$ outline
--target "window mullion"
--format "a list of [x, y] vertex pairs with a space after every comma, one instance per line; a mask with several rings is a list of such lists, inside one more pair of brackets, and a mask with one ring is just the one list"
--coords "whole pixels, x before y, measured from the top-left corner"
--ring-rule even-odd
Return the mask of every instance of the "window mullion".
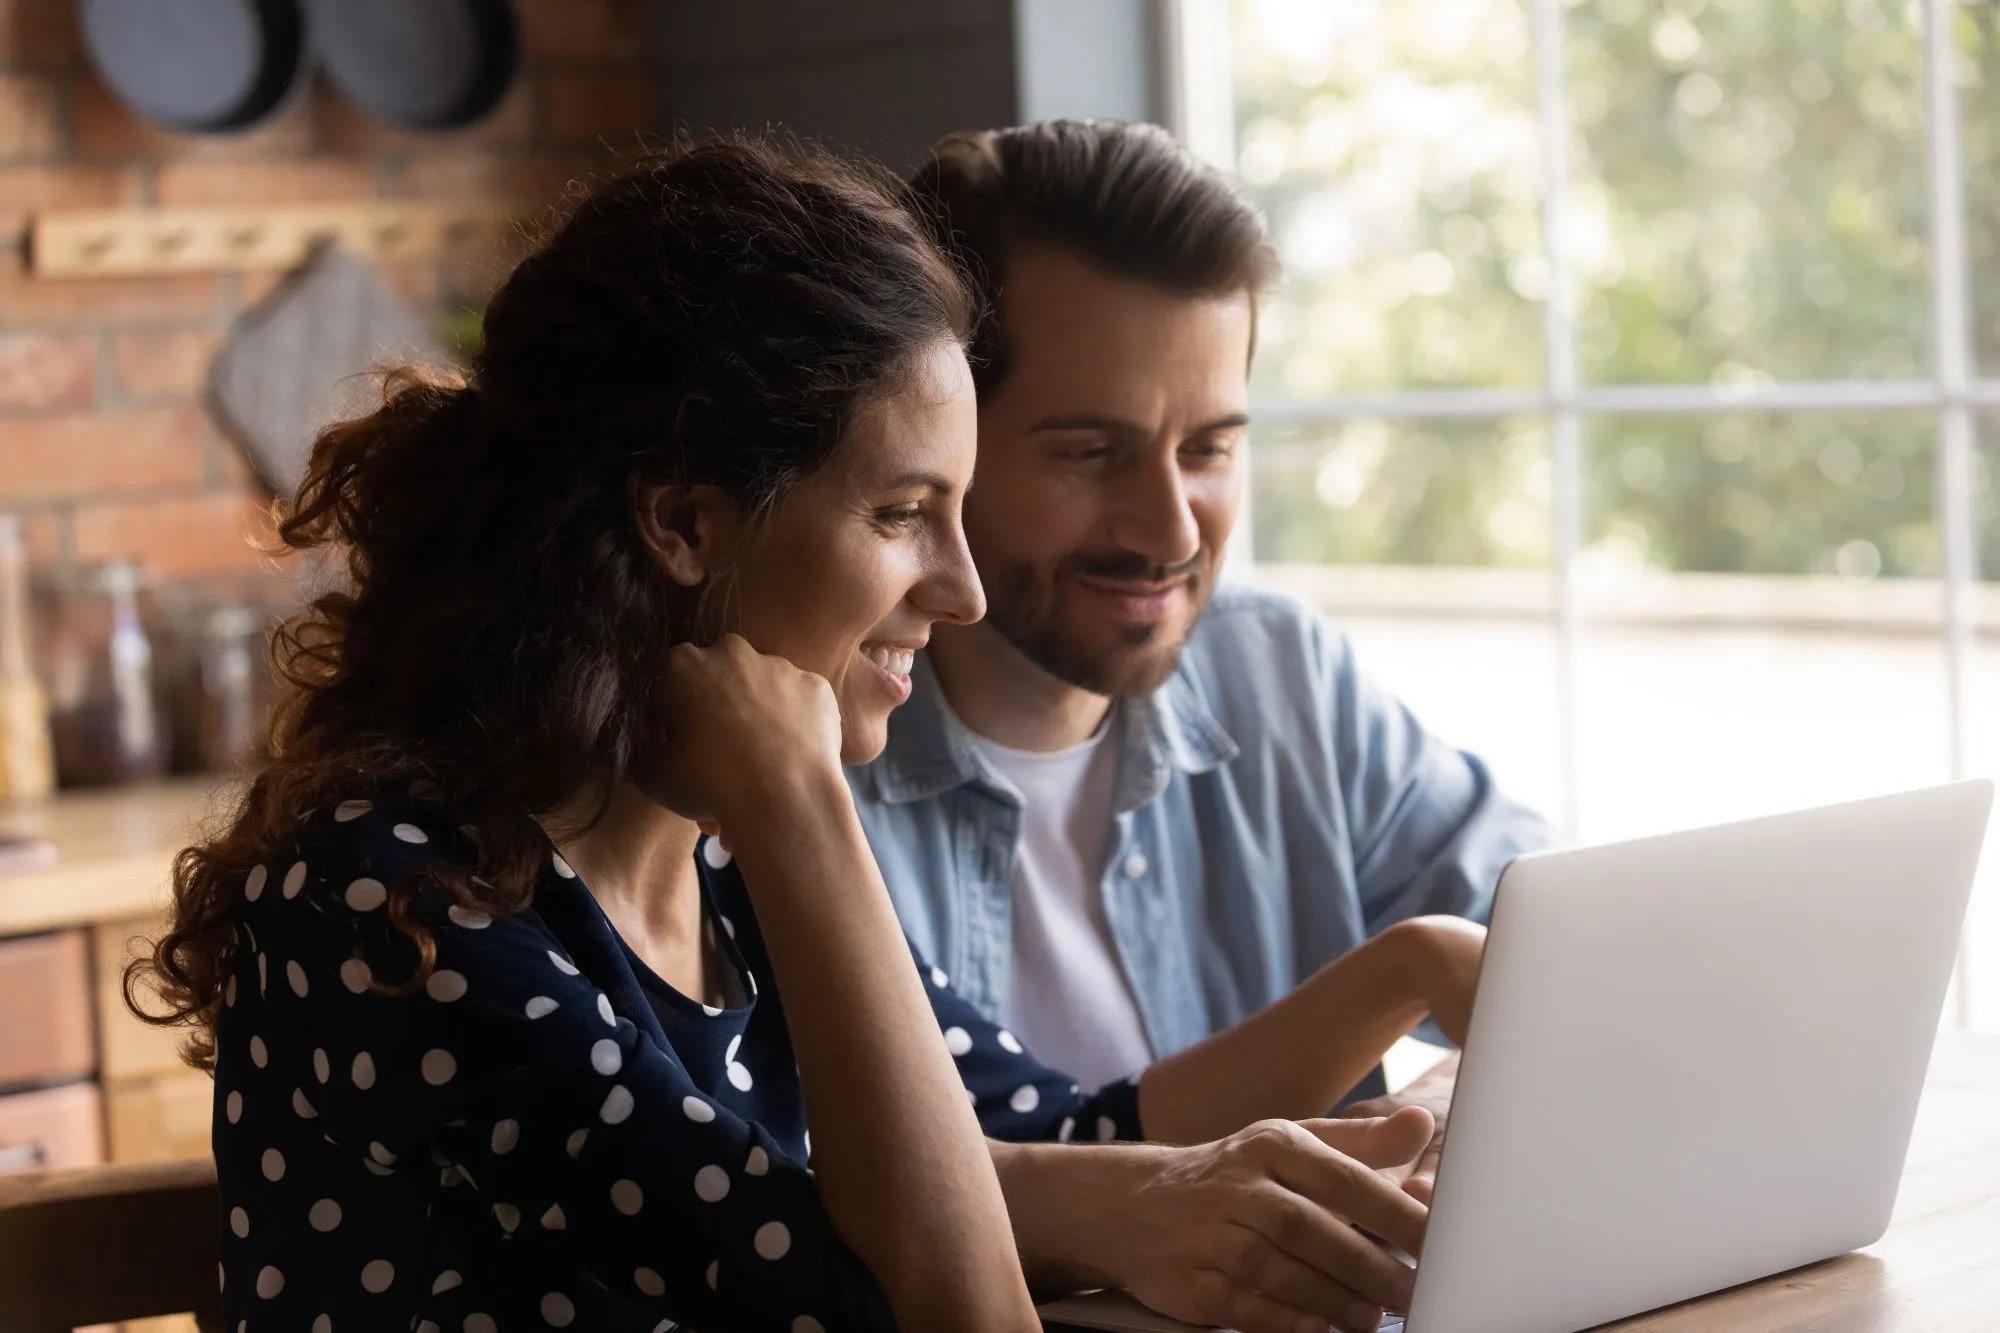
[[1551, 513], [1552, 589], [1558, 761], [1562, 830], [1570, 840], [1579, 835], [1581, 776], [1577, 693], [1578, 635], [1574, 566], [1581, 543], [1581, 452], [1573, 288], [1565, 240], [1565, 195], [1568, 181], [1567, 118], [1564, 72], [1565, 19], [1562, 0], [1534, 0], [1533, 25], [1538, 131], [1543, 170], [1542, 207], [1542, 248], [1549, 276], [1544, 318], [1552, 496]]
[[[1933, 320], [1932, 356], [1938, 392], [1943, 404], [1937, 442], [1936, 515], [1943, 546], [1944, 627], [1951, 775], [1957, 779], [1967, 773], [1969, 728], [1966, 708], [1972, 647], [1970, 596], [1974, 547], [1971, 491], [1972, 409], [1969, 399], [1971, 353], [1967, 301], [1970, 288], [1965, 246], [1955, 50], [1953, 44], [1954, 0], [1926, 0], [1922, 8], [1924, 31], [1924, 108], [1931, 228]], [[1971, 922], [1961, 936], [1955, 1018], [1969, 1024], [1977, 1000], [1970, 944], [1976, 934]]]

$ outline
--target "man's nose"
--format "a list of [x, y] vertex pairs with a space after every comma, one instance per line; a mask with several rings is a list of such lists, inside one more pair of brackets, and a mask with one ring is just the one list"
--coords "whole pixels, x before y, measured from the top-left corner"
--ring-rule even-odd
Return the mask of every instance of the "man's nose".
[[1170, 459], [1163, 465], [1147, 469], [1143, 475], [1129, 478], [1124, 484], [1130, 488], [1119, 504], [1112, 537], [1120, 547], [1141, 555], [1161, 566], [1179, 566], [1194, 558], [1200, 548], [1200, 534], [1177, 461]]

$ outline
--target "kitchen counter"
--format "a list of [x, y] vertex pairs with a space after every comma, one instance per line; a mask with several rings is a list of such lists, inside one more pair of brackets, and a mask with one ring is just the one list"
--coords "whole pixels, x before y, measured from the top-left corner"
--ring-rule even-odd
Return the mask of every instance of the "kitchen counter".
[[168, 901], [173, 856], [192, 840], [196, 826], [224, 810], [235, 780], [211, 775], [147, 785], [64, 792], [47, 801], [0, 809], [0, 833], [36, 835], [54, 842], [59, 857], [53, 866], [0, 875], [0, 937], [161, 914]]

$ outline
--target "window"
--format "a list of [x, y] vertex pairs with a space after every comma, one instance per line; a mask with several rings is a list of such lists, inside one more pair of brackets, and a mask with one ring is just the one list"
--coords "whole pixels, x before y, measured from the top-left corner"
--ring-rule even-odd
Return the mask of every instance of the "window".
[[[2000, 5], [1944, 0], [1187, 0], [1174, 16], [1172, 98], [1188, 142], [1237, 172], [1269, 218], [1288, 272], [1259, 329], [1248, 543], [1259, 577], [1294, 588], [1340, 616], [1375, 669], [1444, 734], [1485, 754], [1511, 788], [1544, 805], [1579, 839], [1612, 838], [2000, 770], [2000, 135]], [[1988, 865], [1976, 894], [1951, 1012], [1964, 1022], [2000, 1027], [2000, 865]]]

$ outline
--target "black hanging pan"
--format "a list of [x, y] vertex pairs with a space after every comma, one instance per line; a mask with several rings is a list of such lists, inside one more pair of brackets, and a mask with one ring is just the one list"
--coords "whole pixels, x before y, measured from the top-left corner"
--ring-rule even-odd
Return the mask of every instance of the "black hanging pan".
[[313, 40], [321, 67], [343, 95], [376, 119], [405, 130], [442, 131], [471, 124], [490, 112], [505, 94], [518, 70], [519, 39], [511, 0], [312, 0]]
[[246, 130], [273, 115], [304, 80], [309, 46], [303, 0], [79, 0], [80, 23], [90, 61], [111, 92], [139, 117], [172, 130], [193, 133], [225, 133]]

